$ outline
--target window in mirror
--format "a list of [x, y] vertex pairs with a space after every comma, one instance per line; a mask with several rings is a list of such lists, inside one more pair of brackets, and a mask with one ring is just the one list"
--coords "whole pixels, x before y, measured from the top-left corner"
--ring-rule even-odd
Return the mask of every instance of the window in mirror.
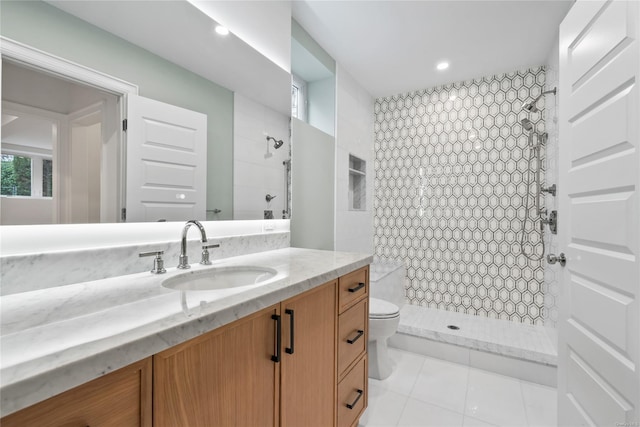
[[302, 121], [307, 122], [307, 84], [303, 79], [296, 75], [292, 73], [292, 117], [296, 118]]
[[52, 160], [39, 157], [30, 157], [23, 155], [5, 154], [3, 153], [1, 157], [1, 195], [6, 196], [39, 197], [52, 197]]

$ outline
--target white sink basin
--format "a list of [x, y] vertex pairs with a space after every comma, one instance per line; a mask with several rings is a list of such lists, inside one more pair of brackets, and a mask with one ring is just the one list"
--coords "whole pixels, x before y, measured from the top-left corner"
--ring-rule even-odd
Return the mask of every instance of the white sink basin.
[[182, 291], [205, 291], [235, 288], [259, 284], [269, 281], [277, 275], [277, 270], [271, 268], [255, 266], [228, 266], [195, 271], [190, 271], [167, 279], [162, 282], [162, 286], [166, 288]]

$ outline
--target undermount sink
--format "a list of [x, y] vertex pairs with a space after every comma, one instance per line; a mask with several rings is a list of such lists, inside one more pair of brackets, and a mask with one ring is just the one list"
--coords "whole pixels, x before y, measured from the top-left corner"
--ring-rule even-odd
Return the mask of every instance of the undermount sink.
[[207, 291], [241, 287], [259, 284], [263, 284], [276, 276], [278, 272], [274, 269], [265, 267], [253, 266], [230, 266], [226, 267], [217, 267], [194, 271], [190, 271], [167, 279], [162, 282], [163, 287], [175, 290], [184, 291]]

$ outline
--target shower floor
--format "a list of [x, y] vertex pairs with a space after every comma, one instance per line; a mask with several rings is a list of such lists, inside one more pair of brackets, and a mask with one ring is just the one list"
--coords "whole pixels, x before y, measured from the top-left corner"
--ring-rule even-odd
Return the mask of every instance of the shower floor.
[[[394, 347], [460, 363], [464, 363], [506, 374], [521, 372], [523, 380], [531, 376], [538, 377], [538, 382], [553, 386], [557, 361], [557, 334], [555, 329], [513, 322], [406, 304], [401, 310], [398, 332], [390, 339], [389, 344]], [[455, 326], [460, 329], [449, 329], [449, 325]]]

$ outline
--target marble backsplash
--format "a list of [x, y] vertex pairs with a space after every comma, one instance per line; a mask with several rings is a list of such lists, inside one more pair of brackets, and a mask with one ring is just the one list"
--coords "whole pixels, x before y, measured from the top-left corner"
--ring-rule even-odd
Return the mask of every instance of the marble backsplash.
[[[140, 258], [138, 254], [142, 252], [164, 250], [165, 269], [177, 266], [181, 242], [177, 239], [169, 242], [126, 245], [92, 249], [71, 250], [33, 254], [0, 256], [1, 279], [0, 286], [0, 296], [95, 280], [147, 271], [153, 267], [153, 257]], [[211, 261], [236, 256], [290, 247], [290, 233], [285, 231], [233, 236], [209, 239], [209, 243], [219, 243], [221, 247], [209, 250]], [[198, 239], [192, 239], [187, 243], [189, 263], [196, 263], [200, 261], [201, 245]]]

